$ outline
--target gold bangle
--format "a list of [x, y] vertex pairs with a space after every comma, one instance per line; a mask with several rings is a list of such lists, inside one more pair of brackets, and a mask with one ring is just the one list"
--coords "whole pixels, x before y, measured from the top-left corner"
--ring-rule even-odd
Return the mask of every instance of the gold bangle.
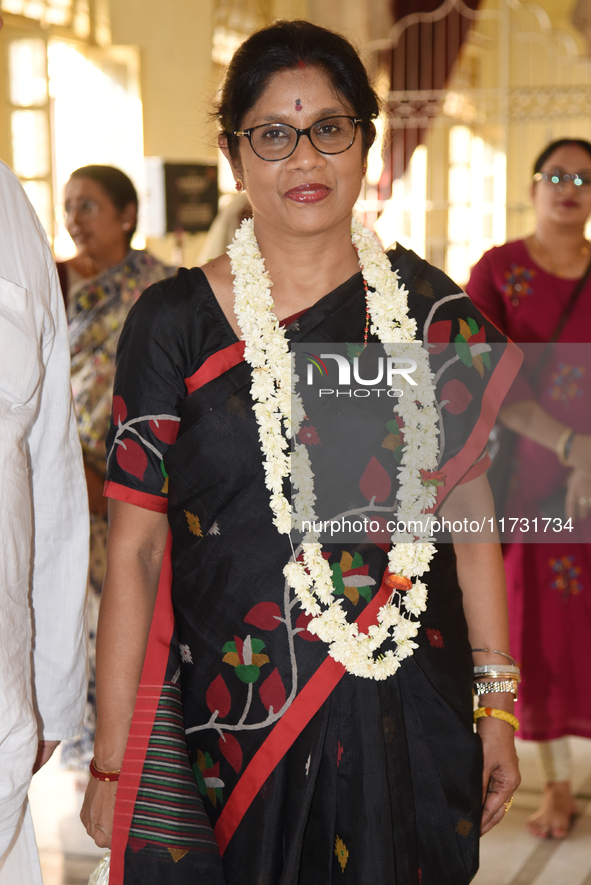
[[[559, 462], [564, 466], [569, 466], [565, 453], [565, 449], [575, 432], [571, 427], [567, 427], [560, 436], [556, 445], [556, 452]], [[569, 450], [570, 452], [570, 445]]]
[[474, 722], [483, 717], [490, 717], [499, 719], [505, 721], [513, 727], [514, 731], [518, 730], [520, 726], [519, 721], [514, 715], [503, 710], [487, 707], [478, 707], [474, 712]]

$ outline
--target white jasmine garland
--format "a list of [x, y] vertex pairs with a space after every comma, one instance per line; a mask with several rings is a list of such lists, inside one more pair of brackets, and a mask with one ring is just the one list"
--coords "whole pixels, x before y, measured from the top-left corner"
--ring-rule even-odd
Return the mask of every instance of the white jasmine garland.
[[[316, 521], [313, 474], [307, 448], [296, 441], [290, 456], [288, 439], [298, 433], [304, 413], [287, 339], [273, 311], [272, 284], [256, 241], [253, 219], [245, 220], [228, 250], [234, 277], [235, 311], [245, 344], [245, 359], [254, 370], [251, 390], [264, 460], [265, 479], [275, 526], [282, 535], [290, 533], [292, 517], [300, 527], [303, 520]], [[435, 503], [435, 491], [422, 483], [420, 469], [435, 469], [438, 451], [435, 393], [426, 351], [416, 346], [416, 321], [408, 316], [408, 296], [375, 236], [355, 218], [350, 232], [368, 290], [367, 299], [372, 331], [380, 340], [388, 353], [406, 354], [418, 363], [412, 378], [417, 382], [396, 404], [393, 411], [403, 419], [405, 445], [398, 474], [399, 521], [415, 520]], [[330, 569], [316, 535], [308, 533], [302, 545], [304, 562], [290, 561], [283, 572], [305, 612], [312, 616], [307, 629], [329, 645], [329, 654], [351, 673], [365, 678], [384, 679], [396, 672], [402, 660], [413, 654], [420, 623], [417, 617], [426, 609], [427, 586], [417, 579], [404, 594], [394, 587], [390, 600], [377, 613], [377, 623], [362, 634], [357, 624], [348, 621], [340, 599], [334, 597]], [[388, 573], [408, 579], [417, 578], [427, 572], [436, 548], [430, 543], [415, 543], [429, 536], [397, 535], [388, 557]], [[295, 488], [295, 513], [283, 493], [283, 481], [290, 475]], [[396, 648], [374, 656], [389, 639], [396, 643]]]

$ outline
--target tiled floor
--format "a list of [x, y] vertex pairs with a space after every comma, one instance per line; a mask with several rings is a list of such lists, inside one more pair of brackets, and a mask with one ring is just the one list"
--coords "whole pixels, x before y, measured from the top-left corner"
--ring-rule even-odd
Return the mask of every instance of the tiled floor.
[[[539, 801], [540, 778], [534, 746], [519, 741], [518, 751], [520, 756], [523, 780], [511, 810], [500, 825], [482, 840], [481, 867], [473, 885], [591, 885], [591, 741], [572, 739], [571, 743], [575, 762], [575, 787], [579, 812], [568, 840], [541, 842], [528, 835], [525, 830], [525, 820]], [[87, 836], [78, 818], [82, 797], [75, 774], [61, 771], [55, 758], [34, 779], [30, 795], [45, 885], [87, 885], [88, 879], [103, 852]]]

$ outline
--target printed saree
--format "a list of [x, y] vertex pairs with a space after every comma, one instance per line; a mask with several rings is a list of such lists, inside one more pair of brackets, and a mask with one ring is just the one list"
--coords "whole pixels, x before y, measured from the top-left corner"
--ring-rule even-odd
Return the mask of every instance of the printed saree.
[[129, 310], [145, 289], [175, 272], [148, 252], [131, 249], [121, 262], [78, 286], [68, 300], [69, 335], [71, 359], [71, 378], [80, 436], [86, 461], [91, 463], [101, 474], [104, 470], [105, 446], [111, 410], [111, 400], [115, 370], [115, 358], [120, 333]]
[[[117, 796], [110, 885], [189, 885], [326, 885], [335, 881], [360, 885], [461, 885], [470, 881], [477, 870], [481, 791], [481, 748], [472, 726], [471, 657], [452, 545], [441, 545], [428, 576], [429, 600], [413, 657], [404, 661], [397, 675], [381, 683], [353, 677], [327, 656], [326, 646], [306, 630], [308, 622], [281, 575], [290, 554], [289, 540], [273, 528], [250, 393], [250, 369], [243, 359], [243, 348], [224, 317], [202, 271], [195, 268], [149, 290], [132, 310], [121, 337], [108, 454], [106, 495], [169, 515], [170, 531], [147, 654]], [[435, 481], [441, 500], [457, 482], [468, 481], [486, 469], [488, 457], [481, 457], [498, 408], [521, 359], [510, 345], [497, 349], [485, 369], [471, 356], [470, 343], [504, 340], [446, 276], [400, 247], [389, 256], [409, 291], [409, 306], [439, 368], [449, 359], [462, 364], [471, 386], [442, 374], [439, 393], [446, 445]], [[369, 542], [327, 548], [335, 587], [351, 617], [366, 629], [387, 597], [384, 548]], [[360, 273], [317, 302], [286, 328], [291, 341], [362, 341], [366, 310]], [[378, 453], [386, 465], [403, 439], [403, 428], [382, 427]]]

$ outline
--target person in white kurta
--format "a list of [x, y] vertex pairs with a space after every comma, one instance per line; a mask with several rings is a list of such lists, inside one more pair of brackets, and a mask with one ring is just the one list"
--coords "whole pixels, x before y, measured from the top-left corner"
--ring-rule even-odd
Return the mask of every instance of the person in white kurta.
[[69, 377], [69, 354], [66, 317], [53, 258], [44, 231], [16, 176], [0, 161], [0, 885], [43, 885], [27, 799], [27, 793], [35, 760], [46, 761], [58, 741], [77, 734], [83, 715], [86, 693], [84, 606], [88, 559], [88, 507], [80, 447], [73, 413]]

